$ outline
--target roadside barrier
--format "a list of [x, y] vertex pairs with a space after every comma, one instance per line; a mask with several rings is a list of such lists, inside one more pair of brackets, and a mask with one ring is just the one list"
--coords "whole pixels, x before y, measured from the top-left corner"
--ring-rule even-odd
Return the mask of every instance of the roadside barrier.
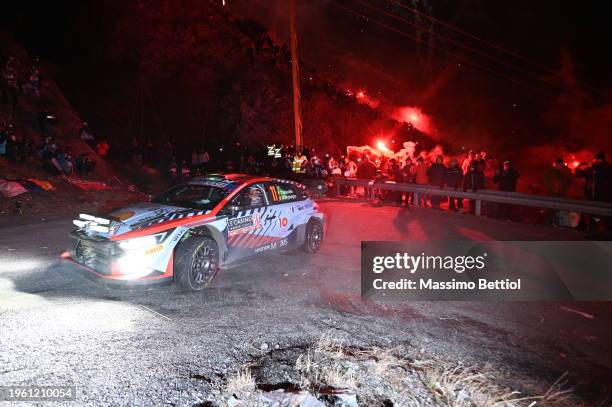
[[475, 201], [475, 215], [481, 215], [482, 201], [550, 209], [562, 211], [574, 212], [607, 217], [612, 217], [612, 204], [603, 202], [541, 196], [522, 193], [493, 190], [479, 190], [475, 192], [463, 191], [462, 189], [442, 188], [433, 186], [408, 183], [396, 183], [392, 181], [379, 182], [340, 177], [332, 177], [331, 181], [336, 189], [336, 193], [340, 195], [340, 189], [342, 185], [357, 187], [363, 187], [368, 192], [369, 198], [373, 200], [377, 190], [406, 192], [414, 194], [414, 206], [419, 207], [419, 195], [432, 195], [455, 198], [469, 199]]

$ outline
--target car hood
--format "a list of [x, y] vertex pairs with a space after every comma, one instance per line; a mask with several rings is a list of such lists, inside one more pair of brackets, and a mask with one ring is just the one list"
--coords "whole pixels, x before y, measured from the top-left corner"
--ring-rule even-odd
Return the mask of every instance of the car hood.
[[148, 202], [141, 202], [130, 206], [115, 210], [105, 215], [99, 217], [85, 214], [80, 214], [78, 219], [72, 222], [78, 226], [80, 231], [92, 237], [99, 237], [107, 239], [128, 233], [135, 230], [145, 228], [175, 219], [189, 218], [206, 214], [211, 211], [187, 208]]
[[179, 207], [147, 202], [142, 202], [113, 211], [108, 216], [112, 219], [120, 223], [122, 227], [114, 234], [117, 234], [142, 227], [149, 224], [165, 220], [173, 214], [185, 211], [188, 209]]

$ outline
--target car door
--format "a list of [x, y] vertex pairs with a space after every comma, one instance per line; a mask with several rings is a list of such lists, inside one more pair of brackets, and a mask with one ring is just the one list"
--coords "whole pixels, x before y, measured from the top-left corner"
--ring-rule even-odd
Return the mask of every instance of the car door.
[[271, 219], [271, 223], [264, 233], [273, 241], [278, 243], [275, 249], [281, 249], [296, 242], [297, 227], [300, 224], [299, 219], [300, 215], [296, 210], [297, 203], [300, 199], [301, 193], [293, 183], [289, 182], [274, 181], [265, 183], [266, 192], [269, 198], [269, 206], [267, 211], [266, 220]]
[[227, 223], [227, 241], [228, 251], [227, 264], [239, 262], [258, 253], [254, 250], [261, 239], [262, 233], [266, 226], [265, 213], [268, 207], [268, 198], [262, 183], [245, 186], [226, 206], [223, 211], [228, 216]]

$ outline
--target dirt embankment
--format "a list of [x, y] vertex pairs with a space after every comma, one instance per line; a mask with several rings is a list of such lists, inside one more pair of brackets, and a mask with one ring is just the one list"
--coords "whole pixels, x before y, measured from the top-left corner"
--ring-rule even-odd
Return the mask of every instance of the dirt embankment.
[[[3, 70], [9, 58], [17, 80], [16, 102], [14, 108], [4, 97], [0, 106], [0, 130], [5, 147], [0, 155], [0, 223], [11, 221], [22, 216], [34, 216], [43, 219], [80, 210], [103, 211], [127, 201], [144, 198], [133, 188], [129, 188], [129, 183], [118, 174], [104, 158], [100, 157], [90, 145], [81, 140], [79, 131], [84, 119], [73, 109], [58, 86], [45, 70], [45, 64], [33, 58], [7, 35], [0, 33], [0, 60]], [[61, 152], [70, 154], [74, 160], [86, 153], [96, 165], [86, 174], [78, 174], [74, 171], [57, 172], [41, 152], [46, 143], [54, 143]], [[35, 97], [25, 92], [24, 86], [34, 65], [38, 68], [41, 79], [39, 96]], [[44, 129], [41, 125], [41, 116], [47, 113], [54, 118]]]

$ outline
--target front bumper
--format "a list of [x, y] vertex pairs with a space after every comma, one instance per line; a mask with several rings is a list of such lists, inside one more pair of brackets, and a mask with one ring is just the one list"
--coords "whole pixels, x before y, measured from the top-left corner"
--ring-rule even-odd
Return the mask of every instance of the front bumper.
[[78, 230], [71, 233], [71, 237], [77, 240], [75, 251], [67, 256], [63, 256], [63, 259], [78, 267], [79, 271], [84, 271], [86, 276], [90, 277], [99, 282], [110, 285], [133, 286], [151, 285], [172, 282], [173, 278], [173, 260], [171, 255], [164, 271], [159, 271], [147, 266], [144, 258], [140, 263], [127, 265], [120, 260], [127, 254], [113, 242], [105, 238], [88, 235]]
[[130, 279], [120, 278], [123, 276], [104, 275], [99, 273], [95, 270], [80, 263], [70, 256], [66, 258], [62, 258], [63, 261], [73, 266], [83, 276], [102, 285], [113, 288], [132, 288], [145, 287], [149, 288], [171, 284], [174, 280], [172, 275], [167, 275], [165, 274], [152, 276], [152, 275], [147, 276], [136, 279]]

